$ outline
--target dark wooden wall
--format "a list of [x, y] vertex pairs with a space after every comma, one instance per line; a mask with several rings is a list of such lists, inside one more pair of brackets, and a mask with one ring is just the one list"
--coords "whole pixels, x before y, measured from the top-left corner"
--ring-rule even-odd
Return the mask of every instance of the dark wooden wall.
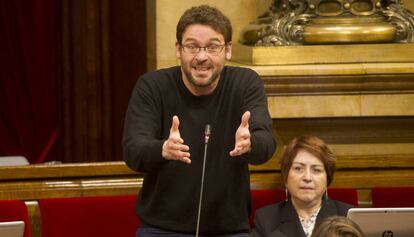
[[66, 163], [73, 162], [110, 161], [122, 159], [121, 144], [123, 121], [129, 97], [138, 76], [146, 71], [146, 21], [145, 0], [62, 0], [62, 44], [63, 78], [62, 98], [63, 108], [62, 114], [63, 136], [62, 135], [63, 149], [62, 161]]

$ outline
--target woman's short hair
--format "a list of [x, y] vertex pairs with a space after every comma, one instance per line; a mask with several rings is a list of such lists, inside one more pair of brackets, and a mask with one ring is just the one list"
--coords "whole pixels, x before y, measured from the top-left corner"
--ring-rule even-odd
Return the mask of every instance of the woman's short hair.
[[281, 173], [282, 178], [285, 184], [286, 184], [289, 171], [292, 165], [294, 159], [299, 151], [305, 151], [313, 155], [321, 161], [324, 165], [325, 170], [327, 175], [327, 185], [329, 186], [332, 182], [335, 169], [336, 165], [336, 158], [333, 153], [329, 148], [324, 141], [317, 137], [313, 136], [306, 136], [304, 137], [294, 138], [286, 147], [280, 159]]
[[205, 25], [209, 26], [216, 31], [222, 34], [224, 38], [226, 44], [232, 40], [232, 28], [230, 20], [219, 10], [217, 8], [206, 5], [201, 5], [199, 6], [192, 7], [184, 12], [179, 21], [177, 25], [176, 32], [176, 38], [178, 43], [181, 44], [183, 35], [187, 27], [194, 24], [198, 24]]
[[332, 216], [321, 220], [320, 222], [316, 224], [311, 236], [312, 237], [363, 237], [364, 235], [362, 231], [358, 225], [354, 222], [348, 218], [343, 216]]

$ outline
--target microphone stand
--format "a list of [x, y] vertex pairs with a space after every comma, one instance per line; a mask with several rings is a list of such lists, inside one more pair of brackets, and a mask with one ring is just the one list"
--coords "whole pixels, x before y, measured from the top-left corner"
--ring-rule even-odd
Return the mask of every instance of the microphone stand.
[[201, 210], [202, 203], [203, 191], [204, 184], [205, 168], [206, 161], [207, 149], [209, 140], [211, 132], [211, 128], [209, 124], [207, 124], [205, 128], [204, 137], [204, 149], [203, 164], [201, 181], [201, 185], [199, 201], [198, 210], [197, 222], [196, 231], [196, 237], [200, 236], [199, 235], [199, 229]]

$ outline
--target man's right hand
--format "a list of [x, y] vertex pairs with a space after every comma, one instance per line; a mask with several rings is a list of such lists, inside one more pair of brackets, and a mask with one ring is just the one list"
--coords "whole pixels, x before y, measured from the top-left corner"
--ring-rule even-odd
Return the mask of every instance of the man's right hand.
[[169, 138], [165, 141], [162, 147], [162, 157], [168, 160], [177, 160], [189, 164], [191, 163], [190, 157], [189, 148], [188, 146], [184, 144], [184, 140], [181, 138], [179, 130], [179, 120], [177, 116], [173, 116], [172, 120], [172, 124], [170, 130]]

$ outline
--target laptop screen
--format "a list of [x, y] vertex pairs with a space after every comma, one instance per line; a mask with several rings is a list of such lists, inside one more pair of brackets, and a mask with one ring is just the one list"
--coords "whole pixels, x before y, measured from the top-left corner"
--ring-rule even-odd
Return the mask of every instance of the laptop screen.
[[352, 208], [348, 210], [347, 217], [354, 221], [354, 222], [360, 226], [366, 237], [414, 237], [414, 208]]
[[23, 237], [25, 224], [23, 221], [13, 221], [11, 222], [0, 222], [0, 236], [3, 237]]

